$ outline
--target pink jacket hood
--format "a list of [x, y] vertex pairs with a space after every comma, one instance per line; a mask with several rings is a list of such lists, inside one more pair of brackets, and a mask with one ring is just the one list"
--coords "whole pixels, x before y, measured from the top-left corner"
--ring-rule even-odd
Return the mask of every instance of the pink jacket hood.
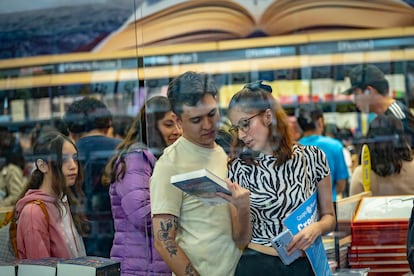
[[24, 197], [19, 200], [16, 204], [16, 208], [17, 216], [18, 216], [26, 204], [31, 201], [36, 200], [40, 200], [44, 202], [47, 207], [50, 203], [55, 209], [54, 202], [55, 198], [41, 190], [35, 189], [31, 189], [26, 192], [26, 193]]

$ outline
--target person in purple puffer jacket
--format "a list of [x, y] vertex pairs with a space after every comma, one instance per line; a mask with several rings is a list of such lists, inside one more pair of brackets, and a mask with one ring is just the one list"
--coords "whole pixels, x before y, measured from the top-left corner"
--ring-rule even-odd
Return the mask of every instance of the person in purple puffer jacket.
[[107, 164], [102, 179], [103, 184], [110, 185], [109, 190], [115, 229], [115, 235], [111, 252], [111, 258], [121, 262], [121, 276], [138, 275], [172, 275], [170, 270], [153, 246], [153, 238], [150, 207], [149, 182], [156, 159], [162, 154], [163, 149], [173, 143], [182, 133], [181, 129], [166, 97], [156, 96], [149, 99], [134, 120], [125, 138], [119, 145], [116, 153]]

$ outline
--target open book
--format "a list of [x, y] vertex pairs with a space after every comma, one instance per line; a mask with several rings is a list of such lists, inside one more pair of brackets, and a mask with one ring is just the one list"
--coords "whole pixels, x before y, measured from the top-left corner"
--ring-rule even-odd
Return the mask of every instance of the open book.
[[134, 49], [138, 46], [157, 45], [169, 45], [179, 43], [216, 41], [249, 37], [282, 35], [323, 28], [335, 29], [364, 28], [385, 28], [407, 26], [413, 25], [414, 9], [408, 4], [401, 0], [386, 0], [366, 1], [354, 0], [340, 1], [326, 0], [304, 1], [280, 0], [164, 0], [154, 1], [144, 0], [131, 17], [120, 28], [98, 44], [94, 51], [107, 52]]
[[231, 193], [228, 189], [225, 181], [211, 172], [207, 169], [198, 170], [171, 176], [171, 184], [175, 186], [188, 194], [196, 196], [204, 203], [210, 205], [225, 203], [228, 201], [216, 195], [217, 192], [225, 193], [226, 194], [231, 195]]

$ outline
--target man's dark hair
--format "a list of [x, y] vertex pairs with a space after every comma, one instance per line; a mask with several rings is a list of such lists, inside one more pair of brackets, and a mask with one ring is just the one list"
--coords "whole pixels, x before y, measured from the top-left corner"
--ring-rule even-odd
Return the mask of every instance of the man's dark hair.
[[299, 116], [297, 117], [297, 121], [302, 131], [307, 131], [316, 129], [316, 122], [319, 118], [323, 118], [323, 111], [320, 109], [315, 109], [311, 111], [309, 111], [305, 109], [301, 109], [299, 112]]
[[103, 103], [97, 99], [89, 97], [82, 98], [84, 99], [73, 102], [68, 108], [64, 117], [65, 122], [72, 133], [79, 133], [86, 132], [90, 131], [94, 129], [102, 129], [109, 128], [111, 125], [112, 116], [111, 113], [104, 103]]
[[176, 78], [169, 83], [167, 95], [172, 107], [173, 112], [178, 116], [181, 116], [183, 109], [183, 104], [190, 106], [196, 106], [199, 101], [207, 94], [210, 94], [215, 97], [217, 94], [217, 89], [215, 85], [214, 79], [209, 75], [204, 73], [199, 73], [188, 71], [181, 75]]

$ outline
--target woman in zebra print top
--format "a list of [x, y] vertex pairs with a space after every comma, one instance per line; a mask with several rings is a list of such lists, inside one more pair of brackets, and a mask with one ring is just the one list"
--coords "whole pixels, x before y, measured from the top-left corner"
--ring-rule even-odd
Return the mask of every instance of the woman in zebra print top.
[[233, 134], [234, 140], [230, 151], [229, 172], [229, 178], [250, 191], [252, 228], [252, 240], [239, 262], [236, 275], [313, 275], [313, 271], [307, 258], [299, 258], [288, 266], [283, 264], [271, 246], [270, 240], [284, 230], [282, 220], [293, 210], [308, 198], [314, 191], [318, 191], [318, 198], [319, 220], [306, 227], [294, 237], [288, 248], [289, 252], [299, 249], [305, 251], [320, 235], [327, 234], [335, 229], [335, 215], [332, 201], [330, 172], [325, 155], [319, 148], [311, 146], [300, 146], [293, 141], [289, 129], [287, 115], [271, 94], [271, 87], [259, 81], [247, 85], [233, 96], [229, 105], [229, 118], [232, 124], [230, 130]]

